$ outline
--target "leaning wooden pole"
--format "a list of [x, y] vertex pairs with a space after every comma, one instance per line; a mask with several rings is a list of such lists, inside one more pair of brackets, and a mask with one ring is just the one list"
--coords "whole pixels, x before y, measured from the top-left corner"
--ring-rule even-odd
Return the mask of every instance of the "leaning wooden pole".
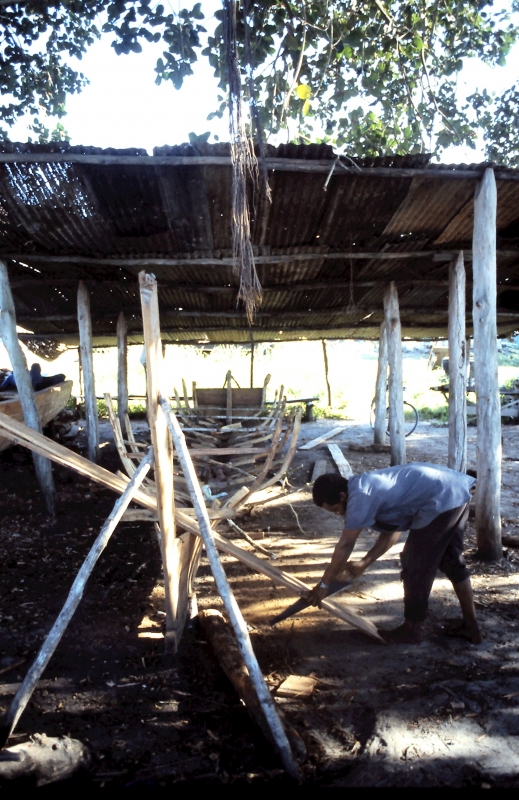
[[97, 404], [93, 364], [93, 346], [92, 327], [90, 309], [90, 293], [84, 281], [79, 281], [77, 300], [78, 306], [78, 319], [80, 346], [84, 388], [84, 404], [87, 429], [88, 459], [97, 464], [99, 457], [99, 437]]
[[[16, 317], [13, 297], [11, 291], [8, 272], [6, 264], [0, 260], [0, 333], [10, 360], [26, 425], [30, 428], [41, 433], [42, 429], [39, 415], [36, 407], [32, 385], [25, 357], [21, 348], [16, 329]], [[55, 515], [55, 491], [52, 473], [52, 466], [50, 461], [40, 455], [34, 454], [33, 458], [38, 482], [46, 504], [48, 512]]]
[[389, 427], [391, 454], [391, 465], [406, 464], [405, 433], [403, 399], [403, 371], [401, 337], [401, 328], [399, 310], [398, 293], [395, 283], [391, 282], [384, 293], [384, 304], [385, 324], [388, 348], [389, 376]]
[[387, 406], [388, 357], [388, 351], [386, 330], [384, 321], [380, 326], [378, 361], [375, 396], [374, 444], [386, 445], [387, 425], [387, 420], [386, 416]]
[[164, 376], [157, 287], [155, 276], [142, 271], [139, 275], [140, 292], [146, 355], [147, 399], [147, 411], [152, 443], [155, 451], [155, 478], [158, 516], [160, 528], [165, 592], [166, 627], [165, 646], [166, 652], [170, 654], [176, 653], [182, 631], [178, 627], [180, 552], [181, 546], [176, 536], [173, 471], [173, 450], [165, 416], [159, 404], [159, 397]]
[[118, 414], [118, 418], [121, 426], [121, 430], [125, 430], [125, 422], [128, 411], [128, 352], [127, 325], [124, 313], [125, 312], [121, 311], [118, 318], [117, 327], [117, 356], [118, 360], [117, 383], [117, 390], [118, 398], [117, 402]]
[[4, 746], [13, 731], [31, 696], [41, 675], [48, 664], [82, 598], [86, 583], [134, 495], [149, 471], [153, 460], [153, 450], [150, 449], [123, 493], [117, 500], [112, 511], [107, 519], [81, 567], [73, 583], [66, 601], [62, 609], [13, 700], [6, 716], [5, 722], [0, 728], [0, 747]]
[[327, 352], [326, 343], [326, 339], [321, 340], [323, 352], [324, 369], [325, 379], [327, 390], [327, 404], [330, 408], [332, 404], [331, 389], [329, 379], [329, 366]]
[[476, 189], [474, 207], [473, 254], [473, 302], [474, 366], [477, 403], [477, 465], [476, 514], [477, 551], [479, 557], [486, 560], [496, 560], [502, 557], [500, 505], [501, 467], [501, 426], [497, 361], [496, 288], [496, 227], [497, 193], [493, 169], [486, 169], [482, 180]]
[[449, 270], [449, 413], [448, 467], [459, 472], [465, 472], [467, 464], [467, 432], [466, 395], [468, 354], [466, 350], [466, 324], [465, 320], [466, 310], [466, 278], [464, 264], [463, 251], [451, 262]]
[[259, 699], [268, 724], [286, 770], [295, 778], [300, 778], [299, 770], [293, 756], [286, 734], [269, 690], [265, 683], [262, 673], [253, 650], [246, 624], [227, 579], [217, 549], [199, 482], [189, 453], [183, 432], [166, 399], [162, 397], [160, 401], [166, 417], [169, 428], [197, 516], [200, 532], [218, 591], [223, 601], [233, 628], [240, 651]]

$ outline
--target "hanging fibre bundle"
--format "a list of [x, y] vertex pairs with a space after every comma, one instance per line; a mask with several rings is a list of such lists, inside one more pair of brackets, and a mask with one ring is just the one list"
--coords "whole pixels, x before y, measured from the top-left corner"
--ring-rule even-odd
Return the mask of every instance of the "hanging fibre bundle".
[[262, 301], [262, 290], [256, 270], [250, 235], [250, 218], [246, 183], [248, 174], [255, 179], [259, 171], [252, 141], [247, 135], [243, 113], [241, 81], [237, 55], [236, 26], [236, 7], [235, 0], [223, 0], [223, 31], [226, 63], [229, 87], [229, 123], [231, 154], [233, 172], [232, 191], [232, 217], [233, 269], [240, 279], [238, 300], [243, 300], [249, 324], [253, 323], [255, 312]]

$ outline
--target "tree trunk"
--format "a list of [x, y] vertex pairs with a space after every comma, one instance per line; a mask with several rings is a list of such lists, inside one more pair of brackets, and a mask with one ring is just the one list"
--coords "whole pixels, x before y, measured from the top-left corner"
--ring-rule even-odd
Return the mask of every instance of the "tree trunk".
[[85, 283], [80, 280], [78, 290], [78, 318], [81, 358], [81, 365], [83, 374], [84, 392], [84, 403], [87, 428], [88, 452], [88, 459], [97, 464], [99, 456], [99, 441], [98, 416], [93, 363], [92, 334], [92, 327], [90, 309], [90, 294]]
[[467, 445], [467, 430], [466, 397], [468, 354], [466, 350], [466, 329], [465, 318], [466, 298], [465, 293], [466, 281], [463, 252], [460, 252], [456, 260], [451, 263], [449, 270], [449, 420], [448, 467], [463, 473], [466, 469]]
[[476, 525], [478, 556], [486, 560], [496, 560], [502, 557], [500, 505], [501, 463], [501, 426], [497, 361], [496, 292], [496, 222], [497, 194], [493, 169], [487, 169], [481, 182], [476, 190], [474, 208], [473, 255], [473, 299], [474, 363], [477, 405], [477, 469], [478, 479], [476, 493]]

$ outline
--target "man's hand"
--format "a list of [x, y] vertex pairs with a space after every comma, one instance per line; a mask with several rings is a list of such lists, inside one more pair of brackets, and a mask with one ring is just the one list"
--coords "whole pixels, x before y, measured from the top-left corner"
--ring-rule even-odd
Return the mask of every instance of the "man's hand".
[[352, 579], [358, 578], [359, 576], [363, 574], [369, 565], [369, 562], [366, 562], [365, 559], [359, 559], [357, 560], [350, 561], [346, 564], [344, 572], [347, 572]]
[[321, 600], [326, 596], [328, 589], [320, 586], [320, 581], [311, 591], [307, 596], [306, 594], [306, 599], [311, 606], [316, 606], [320, 607]]

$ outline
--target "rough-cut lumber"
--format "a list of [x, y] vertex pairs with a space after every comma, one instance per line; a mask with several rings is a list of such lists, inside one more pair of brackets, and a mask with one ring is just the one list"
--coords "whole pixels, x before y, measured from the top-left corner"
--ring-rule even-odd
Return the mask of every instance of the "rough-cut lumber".
[[[192, 457], [205, 456], [222, 456], [245, 455], [249, 455], [253, 454], [259, 457], [268, 455], [269, 450], [260, 450], [259, 448], [251, 447], [205, 448], [198, 448], [190, 448], [190, 453]], [[270, 438], [270, 433], [268, 437], [261, 437], [261, 439]]]
[[128, 412], [128, 350], [127, 327], [125, 316], [123, 310], [118, 315], [117, 330], [117, 357], [118, 361], [117, 382], [118, 393], [117, 400], [117, 414], [121, 429], [124, 430], [125, 422], [125, 416]]
[[326, 433], [314, 439], [298, 448], [300, 450], [309, 450], [325, 442], [340, 433], [345, 431], [345, 426], [341, 426], [332, 429]]
[[448, 454], [448, 467], [459, 472], [465, 472], [467, 464], [467, 428], [466, 405], [467, 368], [469, 355], [466, 349], [466, 324], [465, 319], [466, 297], [466, 280], [463, 255], [462, 250], [449, 267], [449, 419]]
[[285, 732], [276, 710], [275, 704], [265, 683], [259, 665], [255, 656], [245, 622], [229, 584], [218, 553], [200, 486], [187, 446], [183, 432], [166, 399], [162, 397], [160, 400], [183, 472], [187, 482], [193, 505], [197, 513], [199, 529], [217, 588], [223, 601], [231, 622], [239, 649], [274, 742], [278, 750], [286, 770], [295, 778], [299, 778], [299, 771], [296, 764]]
[[[198, 618], [205, 636], [210, 643], [216, 655], [222, 669], [243, 701], [250, 715], [258, 725], [266, 739], [276, 747], [272, 734], [243, 658], [234, 638], [230, 628], [220, 611], [212, 608], [199, 612]], [[293, 727], [288, 725], [279, 708], [277, 713], [281, 718], [288, 739], [299, 764], [306, 760], [306, 748], [302, 740]]]
[[477, 401], [477, 469], [478, 479], [476, 491], [476, 529], [478, 554], [483, 559], [496, 560], [502, 557], [500, 505], [501, 463], [501, 425], [497, 357], [496, 300], [496, 224], [497, 194], [493, 169], [486, 169], [483, 179], [476, 189], [474, 205], [473, 260], [473, 315], [474, 337], [474, 366]]
[[84, 281], [79, 281], [77, 304], [81, 362], [84, 387], [84, 403], [87, 428], [88, 456], [91, 461], [97, 463], [99, 456], [99, 437], [97, 404], [93, 363], [93, 350], [92, 325], [90, 309], [90, 293]]
[[12, 733], [32, 694], [41, 675], [49, 662], [81, 600], [86, 583], [95, 565], [110, 539], [112, 534], [151, 466], [153, 459], [153, 452], [151, 449], [123, 493], [117, 500], [112, 511], [107, 519], [81, 567], [73, 583], [66, 601], [53, 626], [47, 636], [35, 660], [26, 675], [7, 713], [5, 722], [0, 730], [0, 747], [4, 745]]
[[328, 444], [328, 449], [338, 469], [341, 476], [346, 479], [350, 478], [353, 474], [353, 471], [349, 463], [344, 456], [340, 448], [337, 444]]
[[386, 416], [387, 409], [388, 349], [385, 323], [381, 322], [380, 330], [377, 375], [376, 379], [375, 400], [374, 443], [382, 445], [386, 444], [387, 421]]
[[391, 465], [406, 464], [405, 433], [403, 398], [403, 379], [401, 333], [398, 294], [395, 284], [391, 282], [387, 288], [384, 297], [384, 305], [385, 325], [388, 348], [389, 374], [389, 426], [391, 453]]
[[166, 621], [165, 648], [167, 653], [174, 654], [177, 650], [185, 619], [182, 619], [184, 608], [179, 608], [180, 601], [179, 594], [180, 544], [175, 534], [175, 517], [173, 463], [173, 451], [165, 417], [159, 401], [164, 375], [159, 313], [157, 283], [154, 276], [143, 271], [139, 273], [139, 282], [146, 356], [147, 401], [148, 421], [155, 454], [155, 463], [154, 472], [160, 530], [165, 592]]
[[[3, 434], [11, 437], [13, 441], [35, 452], [39, 452], [63, 466], [70, 468], [118, 493], [123, 493], [128, 484], [128, 479], [120, 475], [115, 475], [102, 467], [93, 463], [62, 446], [31, 430], [21, 423], [14, 421], [0, 413], [0, 430]], [[252, 569], [291, 589], [297, 594], [304, 594], [310, 591], [309, 587], [296, 578], [272, 566], [221, 537], [215, 531], [214, 538], [219, 549], [243, 562]], [[374, 625], [330, 600], [324, 599], [321, 605], [334, 615], [378, 640], [383, 641], [378, 634]], [[187, 509], [175, 508], [176, 523], [187, 531], [196, 535], [200, 535], [197, 523], [187, 515]], [[144, 508], [157, 512], [157, 498], [139, 488], [134, 495], [134, 501]], [[262, 499], [262, 504], [270, 499], [278, 499], [279, 494], [272, 498]]]
[[317, 478], [324, 474], [331, 471], [331, 466], [327, 459], [318, 459], [314, 464], [313, 470], [311, 478], [311, 482], [314, 483]]
[[[9, 356], [18, 391], [18, 395], [26, 424], [35, 431], [41, 433], [41, 423], [35, 399], [27, 364], [17, 336], [15, 307], [9, 282], [9, 277], [6, 264], [0, 260], [0, 332], [4, 345]], [[52, 467], [51, 462], [35, 453], [33, 457], [38, 482], [46, 504], [49, 514], [55, 515], [55, 491], [52, 473]]]

